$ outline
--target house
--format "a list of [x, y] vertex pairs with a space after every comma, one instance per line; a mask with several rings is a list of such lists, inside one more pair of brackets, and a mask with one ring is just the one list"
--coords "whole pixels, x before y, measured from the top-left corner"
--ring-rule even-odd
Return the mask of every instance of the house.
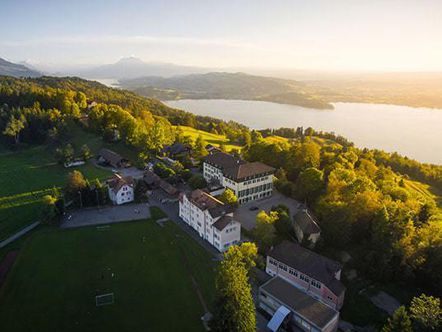
[[135, 183], [132, 177], [123, 177], [116, 173], [113, 178], [107, 181], [109, 197], [114, 204], [119, 205], [126, 203], [132, 202], [134, 199], [134, 189]]
[[205, 159], [203, 165], [203, 175], [207, 182], [216, 182], [220, 184], [224, 187], [232, 190], [238, 198], [238, 202], [241, 204], [251, 201], [271, 196], [273, 191], [273, 180], [274, 168], [259, 162], [247, 162], [238, 157], [222, 152], [216, 152], [208, 155]]
[[229, 246], [240, 242], [241, 234], [241, 224], [233, 218], [234, 206], [225, 204], [209, 194], [199, 189], [187, 194], [181, 193], [179, 199], [179, 216], [190, 226], [197, 231], [200, 236], [221, 252], [227, 250]]
[[179, 157], [182, 157], [186, 155], [190, 155], [191, 151], [191, 147], [187, 145], [177, 142], [169, 146], [166, 146], [162, 151], [163, 153], [173, 159], [175, 159]]
[[278, 331], [280, 326], [284, 326], [286, 330], [300, 331], [331, 332], [337, 331], [339, 320], [339, 313], [338, 311], [311, 297], [284, 279], [277, 276], [264, 283], [259, 289], [258, 300], [258, 306], [272, 317], [267, 326], [271, 331]]
[[207, 144], [205, 147], [206, 151], [211, 154], [211, 153], [220, 152], [222, 151], [220, 149], [216, 147], [211, 144]]
[[116, 168], [127, 167], [129, 166], [129, 160], [126, 159], [121, 156], [115, 152], [111, 150], [103, 148], [99, 151], [98, 156], [98, 161], [100, 164], [109, 165]]
[[314, 217], [310, 211], [306, 207], [302, 207], [295, 215], [293, 221], [293, 225], [298, 242], [301, 243], [304, 241], [309, 241], [312, 246], [317, 242], [320, 237], [321, 230]]
[[342, 266], [341, 264], [307, 249], [296, 243], [285, 241], [270, 250], [267, 256], [266, 269], [266, 273], [272, 276], [277, 276], [288, 282], [306, 294], [336, 310], [340, 310], [344, 301], [345, 291], [345, 287], [340, 280]]

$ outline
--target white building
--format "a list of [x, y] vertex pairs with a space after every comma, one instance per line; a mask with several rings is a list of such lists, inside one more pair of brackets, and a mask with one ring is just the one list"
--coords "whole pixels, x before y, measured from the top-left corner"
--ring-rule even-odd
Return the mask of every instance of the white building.
[[273, 180], [274, 168], [259, 162], [248, 162], [232, 155], [221, 152], [214, 152], [205, 158], [203, 166], [203, 175], [207, 182], [219, 182], [223, 187], [231, 189], [238, 198], [238, 202], [241, 204], [266, 197], [271, 196], [273, 191]]
[[108, 187], [109, 198], [114, 204], [119, 205], [126, 203], [132, 202], [134, 199], [134, 181], [132, 177], [123, 177], [116, 173], [113, 178], [107, 181]]
[[241, 232], [241, 224], [233, 219], [233, 212], [235, 207], [223, 203], [209, 194], [198, 189], [188, 194], [181, 193], [179, 201], [179, 215], [186, 223], [197, 231], [200, 236], [211, 244], [219, 251], [223, 251], [227, 250], [229, 246], [240, 242]]

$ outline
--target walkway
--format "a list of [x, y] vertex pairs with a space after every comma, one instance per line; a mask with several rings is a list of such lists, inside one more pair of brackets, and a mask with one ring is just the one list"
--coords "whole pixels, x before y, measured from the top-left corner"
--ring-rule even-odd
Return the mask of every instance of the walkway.
[[19, 238], [38, 226], [40, 224], [40, 220], [29, 225], [10, 237], [0, 242], [0, 248], [2, 248]]

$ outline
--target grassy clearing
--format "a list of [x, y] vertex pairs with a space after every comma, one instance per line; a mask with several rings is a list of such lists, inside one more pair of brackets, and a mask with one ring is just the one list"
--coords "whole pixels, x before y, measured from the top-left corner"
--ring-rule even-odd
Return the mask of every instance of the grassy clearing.
[[220, 135], [214, 134], [196, 129], [191, 127], [184, 126], [180, 126], [181, 130], [182, 129], [185, 136], [190, 136], [194, 141], [200, 134], [206, 142], [215, 146], [219, 146], [223, 143], [228, 151], [232, 151], [230, 150], [235, 149], [241, 150], [242, 146], [230, 143], [229, 139], [224, 136], [225, 135]]
[[14, 233], [29, 224], [37, 220], [40, 215], [41, 198], [50, 191], [51, 188], [61, 186], [65, 184], [68, 173], [75, 169], [79, 169], [87, 178], [92, 179], [96, 178], [103, 179], [109, 176], [109, 172], [95, 167], [91, 162], [77, 168], [71, 168], [67, 169], [56, 163], [52, 150], [44, 146], [36, 146], [12, 152], [7, 150], [0, 154], [0, 240]]
[[[209, 304], [214, 297], [214, 274], [215, 264], [208, 253], [172, 223], [166, 223], [164, 228], [149, 220], [144, 222], [117, 224], [101, 230], [94, 227], [67, 230], [43, 229], [34, 233], [26, 243], [0, 294], [0, 317], [2, 331], [155, 331], [204, 331], [200, 319], [204, 312], [193, 287], [189, 270], [198, 283], [205, 302]], [[116, 304], [100, 307], [95, 307], [95, 295], [114, 291]], [[185, 251], [187, 259], [182, 258]]]

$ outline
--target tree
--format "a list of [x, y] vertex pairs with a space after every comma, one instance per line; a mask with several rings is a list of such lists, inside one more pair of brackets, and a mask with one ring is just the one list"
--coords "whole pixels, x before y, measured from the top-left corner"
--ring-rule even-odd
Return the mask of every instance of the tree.
[[211, 330], [219, 332], [223, 331], [240, 332], [251, 332], [256, 330], [256, 313], [252, 295], [251, 285], [249, 284], [250, 271], [257, 256], [257, 249], [255, 245], [250, 243], [245, 243], [238, 246], [231, 246], [228, 251], [224, 254], [224, 258], [220, 265], [216, 280], [216, 285], [217, 293], [214, 308], [214, 316], [210, 323]]
[[92, 156], [92, 155], [91, 151], [87, 145], [88, 144], [84, 144], [81, 148], [81, 153], [82, 157], [85, 161], [91, 158]]
[[206, 187], [207, 185], [207, 184], [206, 180], [202, 176], [198, 174], [194, 174], [189, 180], [188, 183], [192, 189], [201, 189]]
[[411, 323], [411, 321], [404, 306], [401, 306], [394, 312], [392, 317], [388, 319], [386, 325], [382, 328], [382, 332], [411, 332], [413, 331]]
[[411, 317], [416, 324], [419, 331], [440, 331], [440, 328], [442, 328], [442, 312], [440, 299], [435, 297], [424, 295], [426, 294], [422, 294], [418, 297], [414, 297], [411, 301], [410, 308]]
[[76, 194], [87, 187], [87, 182], [83, 175], [80, 171], [76, 170], [73, 171], [68, 174], [68, 179], [66, 187], [66, 191], [70, 194]]
[[238, 199], [234, 192], [230, 189], [228, 188], [217, 198], [225, 204], [238, 205]]
[[11, 115], [10, 119], [9, 119], [3, 132], [5, 135], [13, 137], [16, 145], [19, 143], [20, 139], [20, 133], [25, 127], [25, 119], [23, 115], [16, 118], [15, 117]]
[[207, 155], [208, 153], [205, 147], [206, 147], [207, 144], [203, 138], [202, 135], [199, 135], [195, 141], [194, 148], [193, 150], [194, 154], [197, 158], [201, 158]]
[[299, 174], [296, 184], [296, 189], [297, 195], [300, 200], [306, 200], [310, 202], [314, 202], [317, 198], [324, 187], [324, 176], [323, 171], [313, 167], [311, 167], [304, 170]]
[[50, 195], [46, 195], [42, 197], [43, 206], [41, 211], [43, 223], [44, 222], [49, 224], [53, 222], [54, 222], [55, 218], [59, 215], [59, 211], [56, 204], [57, 204], [58, 198], [54, 196]]
[[275, 239], [276, 235], [275, 230], [275, 225], [274, 225], [278, 218], [278, 212], [273, 211], [268, 214], [262, 210], [257, 214], [256, 219], [256, 225], [253, 230], [253, 234], [259, 244], [260, 251], [266, 252], [273, 243]]
[[74, 150], [71, 144], [67, 144], [63, 150], [62, 153], [62, 159], [63, 163], [68, 163], [73, 161], [74, 157]]

